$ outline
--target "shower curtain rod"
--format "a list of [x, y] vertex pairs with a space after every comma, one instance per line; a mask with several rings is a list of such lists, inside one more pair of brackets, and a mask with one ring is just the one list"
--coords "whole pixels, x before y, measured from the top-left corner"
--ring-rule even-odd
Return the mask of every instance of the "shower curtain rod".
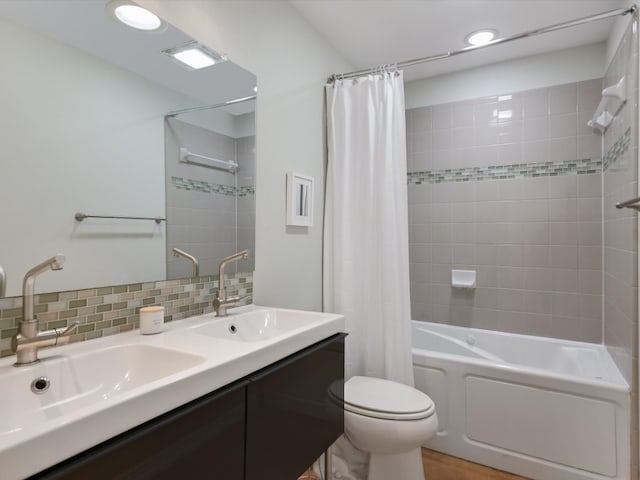
[[625, 9], [617, 9], [590, 16], [585, 17], [536, 29], [513, 35], [496, 39], [486, 44], [469, 46], [458, 50], [391, 64], [382, 65], [365, 69], [339, 74], [333, 74], [329, 79], [329, 83], [333, 82], [337, 79], [351, 78], [379, 72], [386, 69], [401, 68], [429, 62], [446, 58], [512, 41], [547, 33], [583, 24], [601, 20], [616, 16], [622, 16], [635, 13], [638, 7], [634, 4], [630, 7]]
[[165, 117], [174, 117], [180, 114], [196, 111], [215, 108], [223, 107], [232, 105], [256, 99], [256, 95], [254, 95], [223, 102], [218, 104], [201, 106], [197, 107], [187, 108], [170, 112], [165, 115]]

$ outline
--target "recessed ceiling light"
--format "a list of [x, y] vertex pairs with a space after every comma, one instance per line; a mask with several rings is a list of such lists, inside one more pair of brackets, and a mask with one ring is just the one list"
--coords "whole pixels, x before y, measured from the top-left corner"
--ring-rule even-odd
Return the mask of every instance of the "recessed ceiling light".
[[111, 16], [120, 22], [134, 29], [152, 32], [163, 31], [166, 27], [166, 23], [161, 20], [158, 16], [146, 9], [139, 6], [128, 0], [112, 0], [106, 5], [107, 10]]
[[471, 33], [465, 39], [466, 43], [475, 46], [484, 45], [492, 41], [498, 33], [494, 30], [485, 29]]
[[190, 69], [196, 70], [208, 67], [226, 60], [225, 57], [211, 50], [196, 42], [191, 42], [180, 47], [164, 50], [163, 53], [169, 56], [173, 59], [179, 62], [182, 66], [186, 66]]

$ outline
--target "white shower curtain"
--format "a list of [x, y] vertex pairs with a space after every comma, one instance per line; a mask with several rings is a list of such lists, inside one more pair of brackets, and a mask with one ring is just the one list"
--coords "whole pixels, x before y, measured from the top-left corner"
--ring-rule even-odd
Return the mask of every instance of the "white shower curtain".
[[404, 92], [402, 72], [386, 72], [353, 79], [338, 80], [327, 88], [328, 167], [327, 176], [324, 237], [324, 310], [344, 314], [348, 334], [346, 348], [346, 378], [356, 375], [374, 376], [413, 385], [410, 314], [406, 146]]

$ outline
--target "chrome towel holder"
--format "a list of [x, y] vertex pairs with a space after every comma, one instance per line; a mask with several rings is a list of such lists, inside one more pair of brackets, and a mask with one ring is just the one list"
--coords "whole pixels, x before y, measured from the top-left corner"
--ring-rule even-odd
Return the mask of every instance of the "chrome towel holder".
[[162, 221], [166, 221], [166, 218], [158, 217], [144, 217], [122, 216], [116, 216], [96, 215], [92, 215], [85, 213], [81, 212], [77, 212], [74, 217], [76, 221], [81, 222], [87, 218], [113, 219], [139, 220], [153, 220], [156, 224], [160, 224]]
[[[239, 165], [235, 162], [231, 160], [222, 160], [190, 152], [188, 148], [184, 147], [180, 147], [180, 155], [179, 162], [182, 163], [214, 169], [223, 170], [233, 174]], [[211, 163], [207, 163], [190, 160], [189, 157], [191, 157]]]
[[620, 202], [615, 205], [617, 209], [627, 208], [631, 208], [637, 210], [635, 211], [640, 211], [640, 197], [638, 197], [622, 202]]

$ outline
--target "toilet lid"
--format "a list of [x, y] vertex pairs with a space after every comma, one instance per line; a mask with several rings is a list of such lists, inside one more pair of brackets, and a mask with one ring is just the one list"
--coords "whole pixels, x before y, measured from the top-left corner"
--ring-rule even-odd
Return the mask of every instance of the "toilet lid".
[[395, 382], [378, 378], [355, 376], [348, 380], [344, 386], [344, 407], [347, 411], [376, 418], [385, 419], [410, 420], [426, 418], [432, 415], [435, 409], [432, 401], [429, 396], [414, 388]]

